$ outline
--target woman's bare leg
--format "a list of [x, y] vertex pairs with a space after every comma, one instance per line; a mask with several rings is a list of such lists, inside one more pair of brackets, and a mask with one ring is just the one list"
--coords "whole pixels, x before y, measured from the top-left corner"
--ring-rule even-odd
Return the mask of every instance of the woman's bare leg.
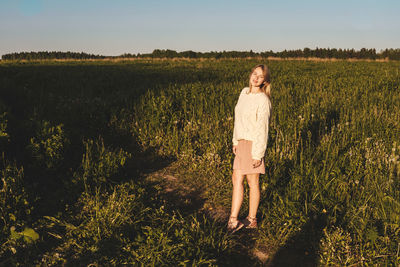
[[233, 187], [232, 198], [231, 217], [238, 217], [238, 216], [243, 199], [244, 190], [243, 185], [244, 175], [241, 174], [240, 171], [234, 170], [233, 169], [232, 180]]
[[260, 198], [259, 178], [259, 173], [255, 173], [257, 174], [248, 174], [246, 175], [248, 184], [250, 189], [249, 196], [249, 217], [254, 218], [256, 217], [257, 212], [259, 204]]

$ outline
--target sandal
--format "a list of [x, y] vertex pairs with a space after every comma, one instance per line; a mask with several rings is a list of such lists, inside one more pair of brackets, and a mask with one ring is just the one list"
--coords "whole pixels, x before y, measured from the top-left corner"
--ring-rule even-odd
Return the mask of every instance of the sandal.
[[254, 217], [247, 216], [243, 221], [244, 227], [247, 229], [256, 229], [258, 227], [257, 224], [257, 219], [258, 218]]
[[241, 221], [237, 220], [237, 217], [230, 217], [227, 226], [227, 228], [230, 233], [233, 233], [241, 229], [244, 225]]

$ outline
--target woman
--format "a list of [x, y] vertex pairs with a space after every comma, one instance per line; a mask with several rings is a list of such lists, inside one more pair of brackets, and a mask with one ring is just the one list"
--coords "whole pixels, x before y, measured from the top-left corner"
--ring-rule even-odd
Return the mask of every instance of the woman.
[[[267, 146], [268, 132], [268, 127], [271, 107], [270, 96], [270, 73], [267, 66], [262, 64], [254, 67], [250, 73], [249, 86], [242, 89], [237, 103], [235, 107], [235, 116], [233, 136], [233, 152], [235, 155], [232, 178], [233, 188], [231, 214], [228, 223], [228, 231], [235, 232], [243, 227], [250, 228], [257, 228], [257, 221], [256, 216], [260, 198], [259, 179], [259, 174], [265, 174], [264, 155]], [[245, 175], [250, 189], [249, 200], [249, 213], [245, 220], [239, 221], [237, 217], [243, 200], [243, 183]]]

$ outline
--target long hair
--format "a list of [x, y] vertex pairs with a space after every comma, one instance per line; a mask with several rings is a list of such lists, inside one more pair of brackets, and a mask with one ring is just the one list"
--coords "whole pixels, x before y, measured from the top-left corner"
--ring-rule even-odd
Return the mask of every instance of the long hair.
[[249, 76], [249, 88], [250, 88], [249, 92], [251, 92], [252, 86], [250, 80], [251, 76], [255, 69], [260, 68], [261, 68], [264, 77], [264, 81], [260, 87], [260, 90], [266, 94], [270, 99], [271, 95], [271, 81], [269, 68], [265, 65], [263, 64], [259, 64], [252, 68], [252, 69]]

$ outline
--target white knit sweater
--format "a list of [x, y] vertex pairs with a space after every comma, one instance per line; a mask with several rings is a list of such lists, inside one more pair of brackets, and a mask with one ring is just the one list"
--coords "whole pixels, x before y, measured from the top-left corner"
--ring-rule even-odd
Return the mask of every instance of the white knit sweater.
[[271, 103], [269, 98], [264, 92], [256, 93], [250, 93], [249, 87], [245, 87], [241, 92], [237, 103], [235, 107], [235, 115], [233, 136], [232, 141], [234, 146], [238, 144], [238, 140], [243, 139], [252, 141], [252, 158], [254, 159], [261, 160], [264, 156], [267, 144], [269, 125], [268, 127], [271, 107]]

